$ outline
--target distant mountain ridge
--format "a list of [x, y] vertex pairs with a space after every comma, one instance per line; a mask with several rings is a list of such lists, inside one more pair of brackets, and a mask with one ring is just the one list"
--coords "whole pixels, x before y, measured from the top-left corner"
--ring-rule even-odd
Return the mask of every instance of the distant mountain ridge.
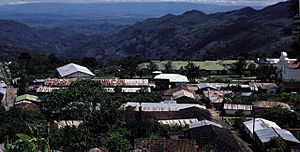
[[113, 60], [130, 55], [139, 54], [155, 59], [164, 58], [168, 59], [172, 58], [181, 59], [195, 59], [199, 60], [206, 59], [213, 59], [235, 55], [242, 52], [255, 54], [265, 52], [269, 54], [276, 51], [280, 51], [288, 49], [292, 41], [291, 33], [292, 23], [288, 9], [289, 2], [284, 2], [271, 6], [267, 7], [261, 10], [256, 10], [249, 7], [229, 12], [208, 14], [194, 10], [188, 11], [180, 15], [176, 15], [168, 14], [158, 18], [150, 18], [144, 21], [135, 23], [135, 24], [126, 28], [120, 28], [120, 32], [108, 36], [104, 36], [98, 33], [94, 35], [86, 34], [65, 28], [37, 29], [14, 21], [0, 20], [0, 42], [15, 47], [40, 51], [46, 53], [55, 53], [69, 57], [79, 57], [88, 56], [95, 57], [102, 60]]

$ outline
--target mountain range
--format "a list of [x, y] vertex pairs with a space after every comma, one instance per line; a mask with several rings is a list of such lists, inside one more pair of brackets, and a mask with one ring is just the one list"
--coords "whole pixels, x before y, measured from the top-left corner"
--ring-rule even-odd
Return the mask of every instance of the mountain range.
[[11, 20], [0, 20], [0, 44], [5, 44], [6, 47], [12, 47], [20, 49], [38, 51], [44, 53], [55, 53], [62, 56], [69, 57], [82, 57], [84, 56], [95, 57], [100, 60], [115, 60], [130, 55], [140, 54], [155, 59], [163, 58], [170, 59], [192, 59], [197, 60], [210, 59], [214, 59], [236, 55], [240, 53], [248, 53], [252, 54], [261, 53], [271, 54], [276, 51], [289, 50], [293, 40], [291, 35], [292, 26], [293, 22], [288, 9], [289, 2], [284, 2], [258, 10], [248, 7], [232, 11], [207, 14], [203, 12], [195, 10], [188, 11], [180, 15], [167, 14], [157, 18], [151, 18], [141, 21], [139, 21], [132, 25], [117, 25], [108, 23], [96, 25], [89, 30], [76, 30], [69, 27], [39, 28], [30, 26]]

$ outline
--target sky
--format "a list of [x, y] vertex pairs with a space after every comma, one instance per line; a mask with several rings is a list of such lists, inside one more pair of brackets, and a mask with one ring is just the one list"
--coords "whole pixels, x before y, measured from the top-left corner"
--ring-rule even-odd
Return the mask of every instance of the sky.
[[283, 1], [287, 1], [285, 0], [0, 0], [0, 5], [13, 5], [31, 3], [47, 3], [51, 2], [60, 3], [90, 3], [109, 2], [163, 2], [167, 1], [180, 2], [185, 2], [200, 3], [207, 4], [226, 5], [235, 5], [244, 6], [242, 5], [249, 6], [265, 6], [274, 4]]

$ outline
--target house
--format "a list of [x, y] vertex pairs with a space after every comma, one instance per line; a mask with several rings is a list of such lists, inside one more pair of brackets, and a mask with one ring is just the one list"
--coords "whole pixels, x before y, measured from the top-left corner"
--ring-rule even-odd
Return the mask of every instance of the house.
[[57, 70], [59, 74], [60, 78], [67, 78], [65, 79], [71, 78], [88, 79], [90, 79], [94, 77], [95, 75], [87, 68], [83, 66], [77, 64], [71, 63], [68, 64], [61, 67], [57, 68]]
[[25, 95], [17, 96], [15, 101], [15, 105], [19, 104], [23, 102], [30, 102], [39, 103], [40, 101], [38, 97], [33, 95], [27, 94], [23, 94]]
[[120, 107], [123, 108], [132, 107], [136, 108], [133, 110], [138, 111], [173, 111], [177, 111], [188, 108], [194, 107], [204, 109], [206, 109], [206, 107], [202, 105], [196, 104], [178, 104], [175, 102], [169, 102], [151, 103], [147, 103], [131, 102], [127, 102]]
[[39, 108], [38, 104], [40, 101], [38, 97], [33, 95], [25, 94], [24, 95], [18, 96], [16, 97], [14, 105], [15, 107], [30, 110], [28, 109], [33, 110], [38, 110]]
[[300, 76], [299, 78], [300, 72], [300, 62], [297, 60], [290, 60], [286, 52], [282, 52], [281, 55], [280, 60], [278, 64], [278, 70], [279, 76], [283, 82], [287, 82], [292, 81], [299, 82], [300, 80]]
[[241, 147], [237, 142], [235, 138], [232, 134], [230, 130], [224, 128], [220, 125], [212, 122], [206, 121], [201, 121], [203, 122], [198, 122], [192, 123], [187, 131], [185, 131], [185, 137], [188, 139], [195, 139], [200, 151], [229, 151], [234, 151], [236, 152], [243, 151]]
[[201, 98], [193, 92], [191, 91], [182, 89], [182, 90], [177, 91], [172, 94], [172, 98], [170, 99], [175, 100], [176, 100], [177, 103], [183, 103], [188, 104], [186, 103], [195, 104], [199, 104], [202, 102], [198, 99]]
[[198, 86], [198, 92], [202, 92], [208, 90], [218, 90], [219, 88], [219, 86], [217, 84], [213, 83], [200, 83]]
[[39, 105], [38, 105], [35, 103], [27, 101], [22, 101], [24, 102], [20, 102], [14, 105], [14, 107], [22, 109], [31, 110], [39, 110], [40, 109]]
[[274, 122], [261, 118], [255, 118], [255, 121], [251, 120], [243, 122], [243, 123], [245, 127], [245, 131], [249, 136], [249, 137], [253, 138], [253, 122], [254, 124], [254, 131], [256, 131], [267, 128], [275, 128], [280, 129], [280, 127]]
[[291, 110], [290, 106], [288, 104], [280, 102], [270, 101], [260, 101], [262, 102], [257, 102], [253, 103], [253, 107], [255, 108], [255, 112], [258, 113], [263, 110], [267, 108], [278, 107], [280, 107], [286, 109]]
[[223, 107], [223, 101], [226, 94], [229, 94], [233, 92], [229, 90], [224, 90], [220, 91], [216, 90], [211, 90], [209, 91], [204, 91], [203, 94], [203, 98], [206, 103], [210, 106], [214, 107], [218, 109], [222, 109]]
[[178, 86], [178, 87], [167, 89], [169, 90], [164, 90], [163, 93], [162, 99], [167, 100], [173, 100], [173, 93], [181, 90], [189, 90], [187, 86]]
[[199, 120], [207, 119], [210, 120], [211, 118], [211, 113], [206, 109], [195, 107], [189, 107], [191, 108], [181, 109], [177, 111], [142, 111], [142, 114], [146, 116], [147, 117], [152, 118], [159, 121], [164, 120], [168, 120], [185, 119], [193, 119], [195, 118]]
[[252, 112], [252, 105], [235, 104], [232, 104], [224, 103], [223, 110], [224, 115], [234, 116], [240, 114], [247, 116], [251, 116]]
[[77, 80], [76, 78], [70, 79], [63, 79], [53, 78], [49, 78], [44, 81], [44, 86], [53, 87], [69, 87], [71, 84]]
[[199, 151], [197, 149], [196, 141], [191, 139], [152, 139], [138, 138], [134, 140], [134, 148], [133, 152], [144, 152], [148, 151], [155, 152], [195, 152]]
[[202, 121], [197, 121], [190, 124], [189, 125], [189, 129], [200, 127], [210, 125], [212, 125], [222, 128], [222, 125], [219, 124], [208, 120], [200, 120]]
[[250, 82], [249, 85], [251, 91], [261, 93], [275, 94], [279, 89], [279, 86], [275, 83], [258, 83]]
[[107, 92], [112, 93], [114, 93], [116, 87], [120, 87], [121, 88], [121, 92], [128, 93], [146, 92], [151, 92], [150, 84], [149, 83], [148, 79], [120, 79], [116, 78], [114, 79], [94, 79], [95, 81], [99, 81], [102, 86], [104, 86], [104, 88]]
[[162, 120], [158, 120], [159, 123], [166, 125], [173, 126], [177, 126], [175, 125], [179, 126], [184, 127], [192, 123], [198, 122], [198, 119], [196, 118], [190, 118], [188, 119], [176, 119]]
[[[256, 118], [253, 122], [253, 120], [246, 121], [242, 123], [244, 124], [246, 133], [253, 139], [254, 139], [260, 148], [260, 149], [264, 151], [265, 150], [273, 147], [269, 147], [268, 143], [271, 139], [275, 137], [279, 137], [283, 139], [287, 144], [289, 148], [291, 151], [296, 150], [300, 148], [300, 143], [289, 131], [282, 129], [274, 122], [261, 118]], [[254, 130], [254, 134], [253, 131], [253, 129]], [[254, 125], [254, 129], [253, 128]]]
[[183, 75], [177, 74], [159, 74], [154, 77], [155, 85], [156, 85], [156, 89], [163, 90], [171, 88], [174, 88], [178, 86], [186, 86], [189, 81], [187, 77]]

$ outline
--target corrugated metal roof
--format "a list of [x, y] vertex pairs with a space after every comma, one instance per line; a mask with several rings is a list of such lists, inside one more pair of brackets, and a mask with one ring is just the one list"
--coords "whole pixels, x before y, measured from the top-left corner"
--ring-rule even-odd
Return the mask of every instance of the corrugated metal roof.
[[100, 81], [100, 83], [104, 86], [149, 86], [149, 80], [147, 79], [95, 79], [96, 81]]
[[37, 96], [26, 94], [16, 97], [16, 102], [18, 102], [24, 100], [32, 101], [36, 102], [40, 102], [39, 98]]
[[300, 143], [291, 133], [291, 132], [288, 131], [283, 129], [273, 128], [267, 128], [263, 129], [256, 131], [256, 134], [262, 143], [266, 143], [270, 141], [273, 137], [280, 137], [284, 139], [285, 140], [297, 143]]
[[198, 88], [199, 90], [207, 88], [211, 88], [217, 90], [218, 88], [219, 87], [214, 84], [210, 83], [202, 83], [198, 85]]
[[208, 120], [201, 120], [203, 121], [199, 121], [189, 124], [189, 129], [200, 127], [209, 125], [213, 125], [221, 128], [223, 127], [219, 124]]
[[122, 105], [123, 108], [130, 107], [135, 107], [135, 111], [139, 111], [139, 107], [141, 106], [142, 107], [142, 111], [179, 111], [179, 110], [188, 108], [195, 107], [203, 109], [206, 109], [206, 107], [198, 104], [186, 104], [168, 103], [163, 103], [165, 102], [157, 103], [141, 103], [141, 105], [140, 104], [139, 102], [128, 102]]
[[[145, 88], [141, 87], [132, 87], [128, 88], [124, 87], [121, 87], [122, 91], [122, 92], [127, 93], [134, 93], [139, 92], [143, 89]], [[115, 88], [113, 87], [104, 87], [105, 91], [111, 93], [115, 92]], [[151, 92], [151, 89], [149, 88], [148, 87], [146, 91], [148, 92]]]
[[250, 110], [251, 112], [252, 108], [252, 105], [248, 105], [238, 104], [229, 104], [225, 103], [223, 107], [223, 109], [228, 110]]
[[180, 119], [164, 120], [160, 120], [158, 121], [159, 123], [172, 126], [177, 125], [184, 127], [185, 127], [185, 126], [198, 121], [198, 119], [196, 118], [193, 118], [189, 119]]
[[41, 86], [37, 88], [36, 92], [39, 93], [49, 93], [55, 90], [61, 89], [58, 87], [53, 87]]
[[[255, 118], [255, 127], [254, 125], [255, 132], [259, 130], [261, 130], [267, 128], [276, 128], [280, 129], [280, 127], [274, 122], [261, 118]], [[251, 120], [247, 121], [243, 122], [243, 123], [246, 127], [246, 129], [252, 134], [249, 136], [253, 137], [253, 120]]]
[[233, 92], [230, 90], [226, 91], [228, 90], [220, 91], [211, 90], [209, 91], [205, 91], [203, 92], [205, 97], [211, 99], [209, 100], [213, 103], [222, 103], [224, 99], [225, 94], [228, 94]]
[[276, 83], [251, 83], [253, 82], [249, 83], [250, 89], [254, 91], [258, 91], [258, 89], [278, 89], [279, 88]]
[[57, 70], [62, 78], [63, 77], [64, 77], [74, 73], [79, 72], [84, 73], [91, 76], [95, 76], [89, 69], [83, 66], [77, 64], [71, 63], [68, 64], [61, 67], [57, 68]]
[[177, 99], [181, 97], [187, 97], [195, 99], [195, 98], [194, 94], [188, 91], [184, 90], [180, 90], [173, 93], [174, 100], [175, 99]]
[[62, 79], [52, 78], [48, 78], [47, 80], [46, 78], [44, 85], [47, 86], [51, 86], [62, 87], [66, 87], [70, 86], [73, 82], [77, 80], [78, 79]]
[[260, 102], [255, 102], [253, 106], [255, 107], [262, 108], [269, 108], [279, 106], [283, 108], [285, 108], [289, 110], [291, 110], [290, 106], [288, 104], [280, 102], [270, 101], [262, 101]]
[[4, 95], [5, 93], [6, 95], [6, 88], [0, 88], [0, 93]]
[[186, 76], [178, 74], [160, 74], [156, 76], [155, 75], [154, 79], [159, 80], [169, 80], [171, 82], [189, 82], [188, 78]]

